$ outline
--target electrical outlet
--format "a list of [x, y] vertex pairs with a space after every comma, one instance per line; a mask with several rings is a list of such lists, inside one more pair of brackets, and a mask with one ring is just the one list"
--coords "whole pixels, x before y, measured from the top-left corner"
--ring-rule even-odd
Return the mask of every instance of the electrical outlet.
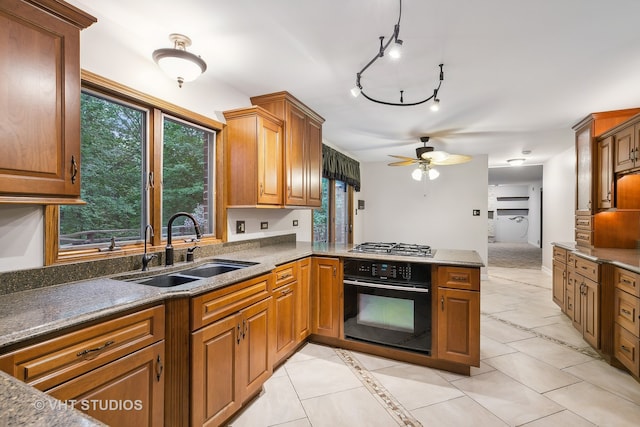
[[298, 226], [298, 221], [299, 220], [295, 219], [293, 221], [293, 226], [296, 227]]
[[237, 234], [241, 234], [245, 233], [245, 221], [236, 221], [236, 232]]
[[473, 216], [480, 216], [480, 210], [478, 209], [474, 209], [473, 212]]
[[260, 230], [261, 228], [263, 230], [268, 229], [268, 222], [266, 221], [260, 223]]

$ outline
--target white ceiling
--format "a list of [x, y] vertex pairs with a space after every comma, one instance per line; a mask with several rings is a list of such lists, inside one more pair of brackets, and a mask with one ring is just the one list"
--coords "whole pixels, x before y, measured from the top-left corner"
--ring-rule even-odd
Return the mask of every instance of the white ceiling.
[[207, 61], [209, 70], [191, 85], [227, 85], [248, 96], [287, 90], [324, 117], [323, 138], [362, 161], [390, 161], [389, 154], [414, 156], [420, 136], [429, 135], [435, 148], [469, 155], [488, 154], [489, 167], [503, 166], [508, 158], [525, 157], [528, 164], [540, 164], [573, 145], [571, 126], [591, 112], [640, 107], [640, 33], [637, 26], [640, 9], [639, 0], [404, 0], [400, 36], [404, 43], [403, 59], [395, 63], [382, 57], [365, 73], [362, 82], [368, 94], [395, 102], [404, 88], [406, 103], [431, 94], [438, 79], [438, 64], [443, 63], [445, 78], [440, 92], [441, 108], [437, 113], [430, 112], [428, 104], [411, 107], [391, 107], [352, 97], [348, 91], [354, 86], [356, 73], [378, 52], [379, 36], [390, 36], [398, 17], [398, 0], [167, 0], [68, 0], [97, 17], [102, 39], [150, 58], [152, 50], [169, 46], [168, 33], [178, 32], [190, 36], [194, 43], [189, 49]]

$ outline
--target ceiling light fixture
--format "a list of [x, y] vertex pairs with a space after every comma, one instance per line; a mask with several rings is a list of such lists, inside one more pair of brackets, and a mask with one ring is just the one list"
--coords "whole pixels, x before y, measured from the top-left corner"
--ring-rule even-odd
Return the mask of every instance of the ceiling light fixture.
[[428, 176], [429, 180], [434, 180], [439, 177], [440, 173], [429, 164], [425, 163], [421, 163], [417, 168], [412, 171], [412, 178], [417, 181], [421, 181], [423, 177]]
[[525, 159], [523, 158], [514, 158], [516, 159], [511, 159], [507, 160], [507, 164], [508, 162], [510, 166], [521, 166], [525, 161]]
[[413, 106], [421, 104], [433, 99], [434, 101], [431, 107], [432, 112], [438, 110], [440, 101], [437, 96], [444, 78], [443, 68], [443, 64], [439, 64], [440, 69], [438, 86], [433, 91], [432, 95], [424, 99], [414, 102], [408, 103], [404, 103], [404, 90], [400, 90], [400, 98], [399, 102], [391, 102], [377, 99], [366, 94], [363, 88], [361, 80], [364, 72], [379, 58], [383, 57], [386, 51], [393, 42], [393, 46], [389, 50], [388, 54], [393, 59], [399, 59], [401, 55], [401, 49], [404, 42], [399, 38], [401, 15], [402, 17], [402, 0], [399, 0], [400, 5], [398, 22], [394, 27], [393, 33], [385, 43], [384, 36], [380, 36], [380, 45], [378, 53], [363, 67], [361, 71], [356, 74], [356, 86], [350, 90], [353, 97], [357, 97], [361, 94], [370, 101], [386, 105], [397, 106]]
[[174, 33], [169, 35], [169, 40], [174, 43], [174, 48], [164, 48], [155, 50], [152, 56], [154, 60], [164, 72], [178, 82], [179, 87], [182, 87], [183, 83], [195, 80], [198, 76], [206, 71], [207, 67], [206, 63], [201, 57], [187, 51], [186, 48], [192, 44], [191, 39], [181, 34]]

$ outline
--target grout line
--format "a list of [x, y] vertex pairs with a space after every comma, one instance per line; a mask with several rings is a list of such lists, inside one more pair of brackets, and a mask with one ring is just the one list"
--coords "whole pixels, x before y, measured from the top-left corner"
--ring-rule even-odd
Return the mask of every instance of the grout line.
[[412, 416], [409, 411], [404, 408], [369, 371], [360, 364], [352, 355], [349, 351], [343, 349], [333, 348], [336, 353], [362, 382], [369, 391], [382, 405], [387, 411], [396, 421], [400, 426], [415, 427], [422, 427], [422, 424]]

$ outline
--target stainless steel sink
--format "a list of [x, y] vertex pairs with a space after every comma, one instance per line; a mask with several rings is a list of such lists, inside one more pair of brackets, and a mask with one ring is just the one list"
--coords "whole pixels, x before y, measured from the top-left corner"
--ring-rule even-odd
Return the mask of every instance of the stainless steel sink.
[[258, 263], [239, 261], [216, 260], [188, 269], [170, 273], [148, 277], [133, 279], [129, 279], [129, 281], [150, 286], [163, 287], [171, 287], [180, 285], [205, 278], [207, 278], [248, 267]]

